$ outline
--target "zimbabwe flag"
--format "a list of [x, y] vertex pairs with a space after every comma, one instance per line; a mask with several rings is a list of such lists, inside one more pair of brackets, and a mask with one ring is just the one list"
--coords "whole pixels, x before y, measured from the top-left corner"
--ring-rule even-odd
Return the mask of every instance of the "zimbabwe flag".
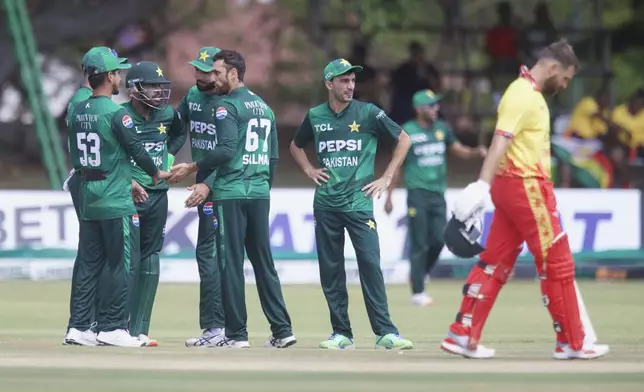
[[596, 140], [587, 140], [557, 136], [553, 136], [551, 150], [552, 156], [558, 160], [560, 164], [565, 164], [570, 166], [571, 170], [571, 180], [584, 187], [591, 188], [610, 188], [613, 183], [613, 170], [608, 159], [602, 150], [602, 144]]

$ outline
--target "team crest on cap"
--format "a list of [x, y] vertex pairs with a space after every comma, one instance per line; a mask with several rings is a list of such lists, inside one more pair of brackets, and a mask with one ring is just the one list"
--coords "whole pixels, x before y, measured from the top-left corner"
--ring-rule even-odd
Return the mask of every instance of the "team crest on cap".
[[213, 203], [211, 202], [206, 202], [203, 206], [202, 210], [205, 215], [212, 215], [213, 213]]
[[122, 119], [122, 124], [127, 128], [131, 128], [134, 126], [133, 121], [129, 115], [124, 115]]
[[135, 227], [139, 227], [139, 218], [138, 214], [134, 214], [132, 217], [132, 222]]
[[223, 107], [219, 107], [216, 111], [216, 118], [219, 119], [224, 119], [227, 115], [228, 114], [227, 110]]

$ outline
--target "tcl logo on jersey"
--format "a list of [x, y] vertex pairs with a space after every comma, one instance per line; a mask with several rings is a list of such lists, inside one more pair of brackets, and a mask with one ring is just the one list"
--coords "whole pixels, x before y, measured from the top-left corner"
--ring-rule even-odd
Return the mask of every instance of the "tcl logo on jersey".
[[216, 133], [216, 128], [215, 124], [214, 124], [191, 120], [190, 123], [190, 130], [191, 132], [195, 132], [201, 134], [206, 133], [210, 135], [215, 135]]
[[147, 152], [153, 151], [160, 152], [164, 150], [165, 142], [161, 141], [159, 142], [145, 142], [143, 143], [144, 147]]
[[205, 215], [212, 215], [213, 213], [213, 203], [211, 202], [206, 202], [203, 206], [202, 210]]
[[329, 152], [352, 151], [361, 151], [362, 147], [362, 140], [352, 140], [336, 140], [320, 141], [318, 147], [318, 152]]
[[318, 132], [323, 132], [332, 131], [334, 130], [331, 124], [315, 124], [314, 127], [315, 131]]
[[189, 102], [188, 101], [189, 110], [191, 111], [202, 112], [201, 107], [199, 103]]

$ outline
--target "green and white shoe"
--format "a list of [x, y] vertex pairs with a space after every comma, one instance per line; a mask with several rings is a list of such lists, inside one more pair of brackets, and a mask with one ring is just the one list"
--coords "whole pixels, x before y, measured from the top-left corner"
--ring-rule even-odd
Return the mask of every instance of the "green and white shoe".
[[410, 340], [403, 338], [397, 334], [389, 333], [391, 334], [384, 335], [377, 338], [375, 348], [378, 349], [387, 349], [408, 350], [413, 348], [413, 344]]
[[323, 349], [334, 349], [338, 350], [349, 349], [353, 349], [355, 348], [353, 340], [343, 335], [333, 333], [329, 338], [329, 339], [324, 341], [320, 343], [319, 347]]

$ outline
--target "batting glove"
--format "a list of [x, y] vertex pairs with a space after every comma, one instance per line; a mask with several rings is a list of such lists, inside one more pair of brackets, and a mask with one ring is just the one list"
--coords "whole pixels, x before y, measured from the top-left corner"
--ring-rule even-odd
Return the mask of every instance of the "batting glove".
[[478, 180], [477, 182], [471, 183], [460, 193], [455, 202], [453, 211], [455, 218], [462, 222], [466, 222], [475, 215], [481, 213], [485, 205], [486, 198], [490, 189], [490, 185], [484, 181]]

